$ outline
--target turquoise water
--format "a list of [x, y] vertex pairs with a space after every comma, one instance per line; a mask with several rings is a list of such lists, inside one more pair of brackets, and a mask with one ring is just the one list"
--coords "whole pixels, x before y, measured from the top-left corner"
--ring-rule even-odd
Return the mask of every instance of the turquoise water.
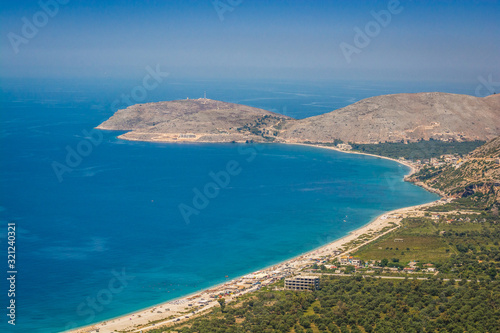
[[[0, 331], [17, 332], [54, 332], [107, 319], [181, 296], [224, 281], [226, 275], [233, 278], [289, 258], [332, 241], [365, 224], [381, 213], [397, 208], [433, 201], [438, 197], [401, 180], [409, 168], [387, 160], [301, 146], [282, 145], [192, 144], [184, 145], [129, 142], [116, 139], [118, 132], [98, 132], [91, 129], [114, 112], [110, 107], [114, 99], [134, 87], [133, 82], [3, 81], [1, 87], [1, 218], [0, 240], [2, 249], [6, 249], [7, 222], [16, 221], [17, 241], [16, 327], [8, 326], [5, 319], [0, 323]], [[212, 83], [209, 90], [203, 82], [182, 82], [168, 84], [148, 97], [148, 101], [195, 97], [205, 89], [211, 98], [243, 103], [247, 95], [247, 104], [277, 111], [284, 110], [294, 117], [304, 117], [328, 111], [393, 88], [350, 89], [333, 83], [329, 86], [302, 84]], [[227, 170], [228, 163], [238, 170], [218, 187], [213, 187], [213, 174]], [[204, 203], [193, 204], [197, 191], [204, 191], [205, 187], [212, 191]], [[179, 209], [179, 204], [196, 208], [196, 213], [185, 219]], [[67, 161], [68, 151], [84, 151], [80, 159]], [[54, 165], [69, 167], [57, 176]], [[2, 295], [9, 287], [2, 278]], [[319, 100], [322, 106], [305, 106]], [[3, 305], [7, 306], [7, 298], [2, 296]]]

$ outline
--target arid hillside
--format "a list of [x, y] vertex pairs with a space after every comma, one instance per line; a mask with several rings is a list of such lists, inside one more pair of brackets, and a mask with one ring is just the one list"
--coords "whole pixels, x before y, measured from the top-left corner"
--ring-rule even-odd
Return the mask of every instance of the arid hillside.
[[435, 92], [427, 93], [385, 95], [365, 99], [341, 109], [329, 113], [292, 122], [280, 133], [280, 137], [290, 142], [332, 142], [335, 138], [347, 142], [364, 143], [395, 142], [403, 140], [416, 141], [420, 139], [427, 140], [431, 138], [439, 140], [489, 140], [500, 135], [500, 95], [494, 95], [484, 98], [462, 95]]
[[123, 110], [119, 110], [109, 119], [97, 127], [98, 129], [131, 131], [119, 137], [123, 139], [143, 141], [184, 142], [194, 141], [199, 142], [278, 142], [301, 143], [305, 142], [330, 143], [336, 140], [357, 143], [371, 143], [428, 140], [430, 139], [464, 141], [481, 140], [486, 141], [500, 135], [500, 94], [482, 98], [464, 95], [441, 93], [416, 93], [378, 96], [366, 99], [340, 109], [318, 116], [297, 120], [275, 113], [260, 109], [242, 105], [206, 99], [183, 100], [133, 105]]
[[264, 110], [247, 106], [206, 99], [198, 99], [194, 100], [183, 100], [133, 105], [123, 110], [119, 110], [109, 119], [97, 127], [98, 129], [111, 130], [126, 130], [131, 131], [119, 136], [123, 139], [138, 141], [175, 142], [244, 142], [248, 141], [261, 142], [274, 141], [283, 122], [291, 118]]

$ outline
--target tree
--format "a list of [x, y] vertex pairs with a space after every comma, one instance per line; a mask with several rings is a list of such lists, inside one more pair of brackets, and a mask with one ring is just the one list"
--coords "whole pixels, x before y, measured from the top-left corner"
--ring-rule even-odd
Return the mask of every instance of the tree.
[[347, 266], [345, 270], [345, 273], [349, 274], [355, 271], [355, 267], [353, 266]]
[[225, 305], [225, 300], [224, 298], [220, 298], [217, 300], [220, 305], [221, 308], [221, 312], [224, 312], [225, 307], [226, 303]]
[[496, 275], [497, 275], [497, 272], [495, 268], [493, 267], [492, 266], [488, 272], [489, 277], [490, 275], [491, 280], [494, 280]]

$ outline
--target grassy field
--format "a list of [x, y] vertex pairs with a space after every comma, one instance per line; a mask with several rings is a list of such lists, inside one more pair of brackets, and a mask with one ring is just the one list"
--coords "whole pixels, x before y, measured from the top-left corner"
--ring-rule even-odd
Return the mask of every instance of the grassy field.
[[441, 262], [447, 260], [454, 251], [450, 245], [448, 245], [440, 234], [440, 228], [429, 219], [425, 218], [409, 218], [403, 220], [402, 227], [395, 231], [361, 248], [354, 255], [366, 261], [371, 260], [377, 260], [397, 258], [401, 264], [406, 264], [411, 261], [417, 260], [425, 262]]
[[436, 262], [444, 261], [449, 258], [451, 251], [450, 246], [437, 237], [431, 236], [422, 236], [424, 237], [399, 235], [405, 241], [401, 242], [395, 242], [393, 236], [366, 247], [355, 253], [355, 256], [360, 258], [365, 261], [374, 260], [379, 261], [385, 258], [391, 260], [393, 257], [399, 259], [399, 263], [406, 264], [411, 261]]
[[[454, 254], [458, 254], [456, 245], [462, 242], [461, 237], [445, 237], [445, 234], [461, 235], [463, 234], [478, 233], [486, 228], [483, 223], [464, 223], [459, 222], [447, 223], [442, 221], [435, 221], [430, 218], [408, 218], [403, 220], [401, 228], [361, 248], [353, 255], [366, 261], [373, 260], [379, 261], [385, 258], [389, 260], [396, 258], [403, 264], [407, 264], [412, 261], [439, 263], [445, 262]], [[483, 239], [484, 245], [488, 245]], [[470, 215], [474, 217], [478, 215]]]

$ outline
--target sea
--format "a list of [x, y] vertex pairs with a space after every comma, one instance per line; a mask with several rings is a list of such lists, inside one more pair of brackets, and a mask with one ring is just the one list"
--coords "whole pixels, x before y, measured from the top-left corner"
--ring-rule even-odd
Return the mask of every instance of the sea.
[[183, 296], [283, 261], [342, 237], [390, 210], [434, 201], [439, 197], [402, 180], [409, 168], [389, 160], [302, 146], [277, 144], [170, 144], [122, 141], [116, 137], [123, 132], [101, 131], [93, 129], [120, 108], [136, 103], [203, 97], [254, 106], [297, 118], [303, 118], [329, 112], [368, 97], [389, 93], [435, 91], [474, 94], [475, 85], [435, 83], [260, 80], [234, 80], [178, 79], [168, 76], [152, 90], [143, 89], [141, 78], [124, 79], [58, 78], [31, 79], [5, 78], [0, 79], [0, 240], [2, 276], [0, 286], [0, 332], [58, 332], [105, 320]]

